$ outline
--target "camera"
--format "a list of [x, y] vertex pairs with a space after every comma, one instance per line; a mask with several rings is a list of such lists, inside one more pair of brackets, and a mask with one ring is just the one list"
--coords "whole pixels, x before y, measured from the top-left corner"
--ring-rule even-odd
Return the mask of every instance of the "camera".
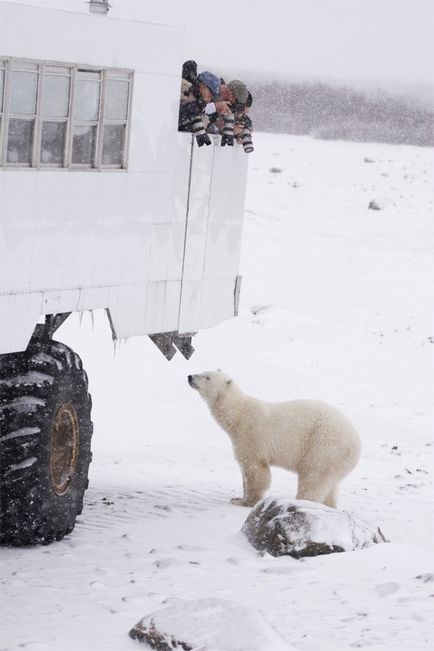
[[222, 135], [221, 140], [221, 147], [226, 145], [230, 146], [234, 146], [234, 115], [231, 113], [223, 115], [224, 122]]
[[241, 132], [237, 134], [237, 140], [243, 145], [244, 153], [251, 153], [254, 149], [252, 140], [252, 136], [253, 124], [250, 118], [246, 114], [236, 115], [235, 123], [238, 127], [240, 126], [242, 127]]
[[196, 138], [197, 143], [200, 148], [205, 144], [207, 146], [211, 144], [211, 140], [206, 131], [202, 118], [199, 114], [191, 121], [192, 131]]
[[250, 153], [255, 150], [254, 149], [251, 135], [251, 131], [249, 128], [245, 127], [244, 128], [241, 133], [241, 141], [245, 153]]

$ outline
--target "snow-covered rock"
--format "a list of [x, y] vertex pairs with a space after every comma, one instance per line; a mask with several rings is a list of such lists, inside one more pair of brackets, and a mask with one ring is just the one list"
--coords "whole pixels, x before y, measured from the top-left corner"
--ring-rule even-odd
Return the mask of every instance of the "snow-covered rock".
[[152, 613], [142, 618], [130, 631], [130, 637], [141, 642], [150, 648], [168, 651], [175, 649], [189, 651], [289, 651], [294, 648], [287, 644], [283, 639], [259, 613], [235, 602], [214, 598], [204, 598], [190, 601], [183, 601]]
[[319, 503], [302, 500], [289, 501], [284, 499], [268, 498], [258, 503], [248, 516], [242, 529], [250, 542], [256, 549], [267, 552], [273, 556], [289, 555], [296, 558], [363, 549], [380, 542], [387, 542], [380, 528], [374, 528], [365, 522], [358, 520], [348, 513], [331, 508]]
[[373, 199], [369, 201], [368, 208], [368, 209], [375, 210], [380, 210], [385, 207], [378, 201]]

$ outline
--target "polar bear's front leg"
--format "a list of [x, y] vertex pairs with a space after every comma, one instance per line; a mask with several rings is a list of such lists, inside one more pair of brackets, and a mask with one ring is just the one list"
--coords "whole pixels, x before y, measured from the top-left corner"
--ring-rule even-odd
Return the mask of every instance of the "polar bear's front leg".
[[242, 498], [235, 498], [231, 499], [231, 503], [237, 505], [249, 507], [254, 506], [263, 496], [265, 492], [269, 487], [271, 482], [271, 473], [268, 464], [260, 462], [254, 463], [244, 463], [240, 464], [242, 473], [244, 494]]

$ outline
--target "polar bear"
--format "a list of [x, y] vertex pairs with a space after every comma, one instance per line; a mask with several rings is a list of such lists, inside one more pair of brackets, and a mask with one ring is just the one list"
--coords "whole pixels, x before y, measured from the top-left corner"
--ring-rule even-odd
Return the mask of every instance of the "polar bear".
[[298, 488], [296, 498], [319, 502], [331, 507], [337, 508], [337, 492], [339, 483], [356, 465], [360, 455], [361, 443], [358, 433], [345, 415], [331, 405], [317, 400], [295, 400], [271, 403], [246, 395], [233, 380], [221, 371], [217, 371], [187, 376], [190, 386], [198, 391], [207, 404], [212, 414], [221, 427], [227, 432], [232, 442], [235, 457], [241, 468], [244, 491], [243, 497], [230, 500], [234, 504], [251, 507], [261, 499], [271, 483], [270, 466], [278, 466], [298, 474]]

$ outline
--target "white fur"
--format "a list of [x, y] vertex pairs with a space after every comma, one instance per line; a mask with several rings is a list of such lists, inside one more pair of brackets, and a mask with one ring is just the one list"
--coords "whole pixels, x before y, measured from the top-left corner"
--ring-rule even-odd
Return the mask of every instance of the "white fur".
[[245, 506], [252, 506], [262, 498], [271, 481], [270, 466], [278, 466], [298, 474], [297, 498], [320, 502], [332, 507], [337, 506], [337, 489], [340, 482], [355, 466], [360, 456], [360, 438], [349, 419], [337, 409], [323, 402], [314, 400], [295, 400], [277, 403], [270, 403], [245, 395], [234, 381], [220, 371], [189, 376], [189, 384], [197, 390], [207, 403], [214, 418], [228, 434], [232, 441], [235, 457], [242, 471], [244, 490], [243, 498], [236, 498], [231, 502]]

